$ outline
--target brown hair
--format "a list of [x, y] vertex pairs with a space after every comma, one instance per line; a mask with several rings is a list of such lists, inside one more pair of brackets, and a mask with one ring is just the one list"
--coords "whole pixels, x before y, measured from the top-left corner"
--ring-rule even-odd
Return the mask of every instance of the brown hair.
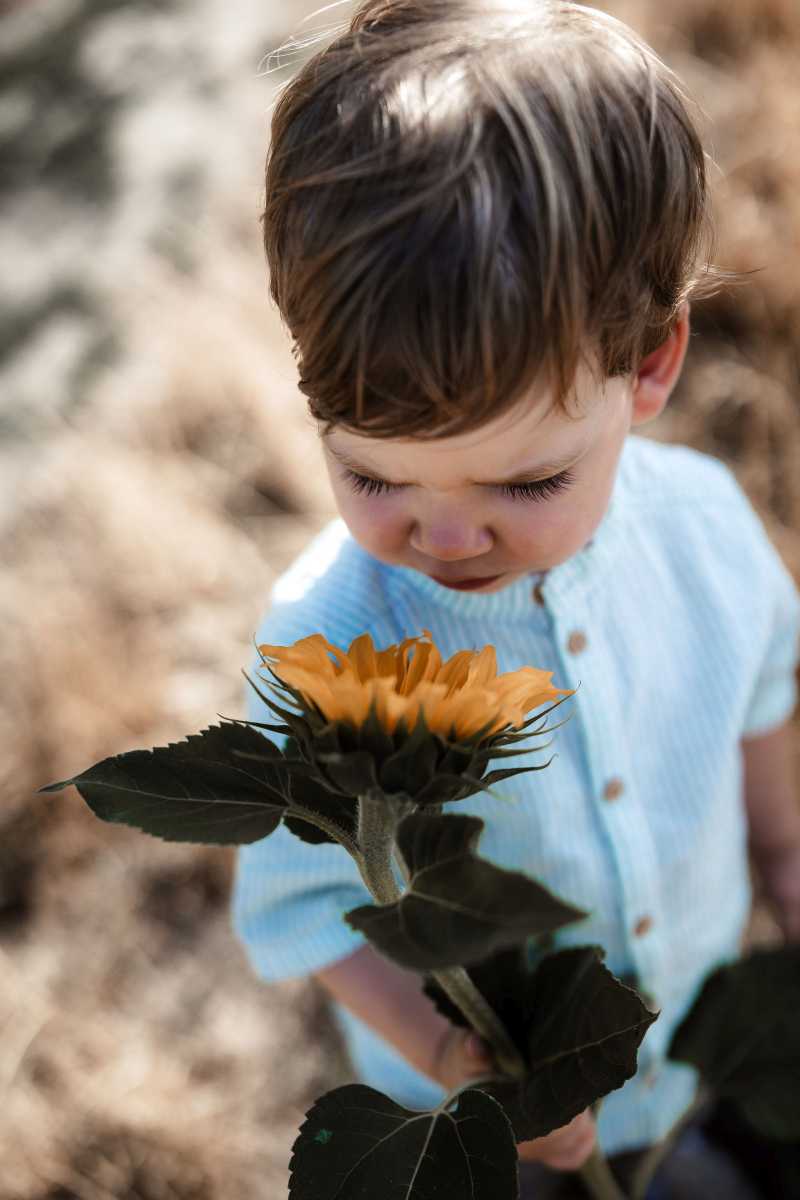
[[606, 376], [628, 374], [669, 335], [683, 301], [715, 291], [720, 277], [706, 257], [710, 231], [704, 151], [673, 73], [627, 26], [597, 10], [557, 0], [366, 0], [343, 33], [308, 61], [283, 91], [275, 108], [267, 167], [264, 236], [274, 298], [293, 338], [302, 389], [317, 420], [377, 437], [440, 437], [476, 428], [509, 408], [539, 377], [548, 379], [564, 412], [578, 364], [590, 352]]

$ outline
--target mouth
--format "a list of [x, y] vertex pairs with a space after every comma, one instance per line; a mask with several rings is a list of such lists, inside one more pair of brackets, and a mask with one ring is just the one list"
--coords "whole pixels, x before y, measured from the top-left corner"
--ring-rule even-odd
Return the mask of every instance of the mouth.
[[436, 576], [432, 576], [437, 583], [450, 588], [458, 590], [476, 590], [494, 582], [501, 577], [499, 574], [493, 576], [463, 579], [457, 580], [448, 580]]

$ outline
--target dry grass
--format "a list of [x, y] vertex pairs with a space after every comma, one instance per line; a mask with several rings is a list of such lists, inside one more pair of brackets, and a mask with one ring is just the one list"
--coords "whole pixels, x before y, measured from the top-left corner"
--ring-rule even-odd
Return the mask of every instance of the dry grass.
[[[32, 799], [34, 789], [116, 751], [163, 742], [243, 709], [240, 672], [269, 584], [331, 511], [285, 342], [266, 300], [257, 226], [259, 164], [269, 83], [255, 78], [255, 65], [312, 6], [287, 5], [265, 26], [262, 5], [237, 0], [236, 20], [219, 0], [185, 10], [102, 1], [96, 21], [77, 0], [26, 17], [51, 24], [44, 34], [9, 26], [5, 46], [48, 48], [61, 73], [61, 127], [47, 127], [48, 150], [21, 156], [16, 188], [0, 195], [3, 215], [14, 215], [17, 240], [1, 238], [17, 289], [0, 413], [2, 679], [0, 842], [0, 1200], [244, 1200], [285, 1195], [290, 1144], [310, 1100], [345, 1076], [346, 1066], [317, 992], [303, 981], [265, 989], [251, 974], [227, 924], [233, 854], [165, 844], [95, 822], [74, 792]], [[668, 11], [654, 0], [621, 1], [613, 9], [634, 22], [682, 71], [709, 116], [719, 176], [720, 262], [756, 275], [695, 314], [696, 339], [679, 394], [652, 434], [707, 449], [733, 463], [791, 568], [800, 578], [799, 243], [800, 12], [794, 0], [677, 0]], [[96, 139], [81, 159], [81, 74], [52, 42], [67, 27], [102, 102], [85, 110], [109, 115], [101, 132], [111, 174], [101, 177]], [[31, 145], [23, 74], [15, 84], [16, 114], [21, 146]], [[46, 227], [52, 250], [35, 270], [35, 249]], [[185, 55], [195, 54], [194, 90], [186, 86]], [[177, 114], [163, 150], [164, 112]], [[772, 935], [764, 917], [756, 935]]]

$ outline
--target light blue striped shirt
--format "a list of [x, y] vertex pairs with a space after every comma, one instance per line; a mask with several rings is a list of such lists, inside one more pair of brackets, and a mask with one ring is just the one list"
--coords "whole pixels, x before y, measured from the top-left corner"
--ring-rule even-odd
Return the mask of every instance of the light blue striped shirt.
[[[603, 1101], [598, 1126], [600, 1143], [608, 1154], [659, 1140], [693, 1098], [694, 1069], [664, 1060], [671, 1035], [710, 969], [737, 956], [750, 905], [740, 738], [767, 732], [790, 718], [795, 705], [800, 603], [797, 589], [729, 468], [691, 449], [628, 436], [608, 509], [589, 546], [545, 575], [537, 603], [531, 575], [487, 596], [453, 591], [409, 568], [383, 565], [354, 542], [341, 519], [329, 523], [275, 585], [256, 641], [285, 645], [316, 631], [343, 647], [366, 630], [379, 648], [429, 628], [443, 655], [492, 643], [503, 673], [527, 664], [553, 670], [556, 686], [580, 689], [561, 709], [574, 715], [555, 735], [553, 749], [519, 761], [540, 762], [557, 751], [550, 768], [505, 781], [499, 788], [509, 803], [482, 793], [445, 809], [482, 817], [486, 826], [478, 851], [504, 868], [527, 871], [591, 914], [558, 934], [558, 944], [600, 943], [615, 974], [635, 976], [640, 990], [662, 1013], [643, 1039], [637, 1075]], [[365, 940], [342, 920], [344, 912], [371, 899], [351, 858], [339, 846], [308, 846], [282, 826], [269, 838], [239, 850], [232, 908], [232, 922], [256, 972], [267, 981], [305, 976], [355, 951]], [[358, 1079], [414, 1109], [434, 1105], [445, 1093], [341, 1005], [333, 1004]], [[253, 720], [275, 719], [247, 686], [247, 714]]]

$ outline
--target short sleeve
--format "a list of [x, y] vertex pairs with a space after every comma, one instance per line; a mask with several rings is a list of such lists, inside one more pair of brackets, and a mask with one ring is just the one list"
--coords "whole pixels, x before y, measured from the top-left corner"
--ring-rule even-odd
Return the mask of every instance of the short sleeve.
[[766, 543], [763, 555], [764, 567], [753, 578], [753, 585], [762, 588], [770, 606], [770, 631], [760, 669], [749, 702], [742, 735], [746, 738], [760, 736], [783, 724], [792, 717], [798, 700], [797, 671], [800, 652], [800, 594], [792, 577], [776, 550], [763, 533]]
[[[264, 980], [275, 981], [306, 976], [352, 953], [365, 943], [365, 938], [346, 923], [343, 915], [352, 908], [373, 901], [351, 856], [339, 845], [306, 843], [281, 824], [273, 834], [255, 843], [239, 847], [233, 884], [231, 916], [233, 929], [243, 946], [254, 971]], [[277, 613], [266, 617], [257, 632], [257, 641], [286, 646], [309, 632], [299, 629], [295, 621], [284, 619]], [[246, 712], [248, 719], [275, 724], [276, 716], [247, 683]], [[246, 673], [260, 686], [260, 678], [254, 671], [261, 661], [255, 656]], [[280, 746], [280, 735], [264, 733]]]

